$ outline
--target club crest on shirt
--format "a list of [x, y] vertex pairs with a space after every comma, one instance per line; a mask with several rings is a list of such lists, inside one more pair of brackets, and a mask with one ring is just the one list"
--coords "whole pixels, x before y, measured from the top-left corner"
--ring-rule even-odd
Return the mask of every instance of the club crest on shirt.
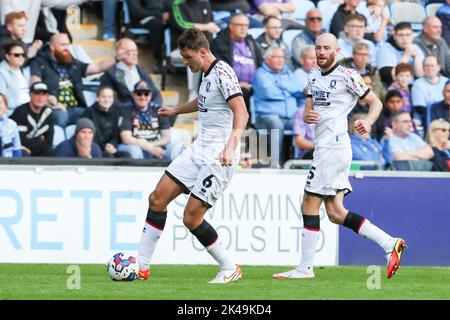
[[329, 86], [330, 89], [334, 89], [336, 88], [337, 80], [331, 80]]

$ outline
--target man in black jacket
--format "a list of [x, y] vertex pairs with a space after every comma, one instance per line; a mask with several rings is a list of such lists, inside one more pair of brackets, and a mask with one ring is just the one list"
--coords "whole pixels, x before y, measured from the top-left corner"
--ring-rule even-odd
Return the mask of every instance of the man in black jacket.
[[163, 54], [164, 32], [165, 27], [168, 22], [171, 1], [167, 0], [126, 0], [129, 8], [130, 16], [133, 26], [141, 28], [148, 28], [150, 31], [150, 43], [156, 64], [156, 68], [158, 71], [162, 68]]
[[131, 156], [128, 153], [116, 150], [118, 146], [121, 142], [120, 137], [120, 132], [119, 128], [124, 120], [124, 110], [116, 105], [114, 98], [114, 90], [110, 87], [100, 87], [97, 94], [97, 100], [91, 107], [86, 109], [86, 110], [82, 117], [92, 120], [95, 130], [94, 142], [99, 145], [103, 153], [103, 157], [129, 158]]
[[212, 52], [217, 58], [222, 60], [231, 66], [234, 70], [238, 78], [243, 93], [247, 108], [249, 111], [249, 100], [252, 93], [252, 85], [254, 72], [261, 64], [263, 60], [261, 53], [254, 39], [248, 34], [249, 24], [249, 19], [245, 14], [239, 13], [232, 17], [229, 27], [219, 33], [212, 43]]
[[30, 89], [30, 102], [22, 105], [15, 109], [10, 118], [16, 122], [19, 130], [23, 153], [24, 155], [39, 156], [50, 156], [53, 151], [52, 146], [54, 130], [53, 128], [52, 111], [47, 105], [48, 95], [48, 89], [45, 83], [41, 82], [35, 82]]
[[121, 38], [116, 44], [116, 57], [117, 63], [105, 72], [101, 78], [101, 86], [110, 86], [115, 90], [118, 96], [118, 103], [123, 107], [129, 109], [133, 107], [134, 103], [132, 92], [133, 92], [135, 84], [142, 80], [146, 81], [152, 91], [152, 101], [160, 105], [163, 105], [162, 97], [159, 91], [156, 87], [145, 69], [138, 65], [139, 61], [139, 52], [136, 44], [131, 38]]
[[55, 124], [64, 128], [70, 124], [75, 124], [82, 114], [87, 106], [83, 93], [83, 87], [82, 78], [93, 74], [97, 74], [105, 71], [114, 65], [115, 59], [110, 59], [104, 60], [97, 63], [86, 64], [72, 57], [69, 49], [70, 43], [68, 35], [64, 33], [60, 33], [52, 36], [49, 46], [41, 50], [36, 57], [32, 60], [30, 65], [31, 69], [32, 83], [41, 81], [46, 83], [49, 92], [48, 103], [52, 107]]

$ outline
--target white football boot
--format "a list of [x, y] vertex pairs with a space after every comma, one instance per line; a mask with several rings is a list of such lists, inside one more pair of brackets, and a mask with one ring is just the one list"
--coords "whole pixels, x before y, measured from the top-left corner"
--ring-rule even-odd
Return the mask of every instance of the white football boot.
[[214, 279], [209, 282], [209, 283], [216, 284], [222, 284], [235, 282], [241, 279], [242, 277], [242, 272], [239, 265], [238, 266], [237, 264], [235, 269], [227, 270], [222, 270], [218, 273]]
[[315, 277], [314, 273], [312, 269], [307, 271], [300, 270], [296, 268], [292, 270], [280, 273], [277, 273], [273, 275], [274, 280], [275, 279], [311, 279]]

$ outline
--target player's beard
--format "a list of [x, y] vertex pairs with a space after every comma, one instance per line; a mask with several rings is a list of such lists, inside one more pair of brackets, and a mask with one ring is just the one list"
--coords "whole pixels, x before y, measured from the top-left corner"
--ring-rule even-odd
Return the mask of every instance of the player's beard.
[[325, 62], [326, 63], [321, 63], [319, 59], [317, 59], [317, 63], [320, 68], [325, 69], [329, 68], [334, 63], [335, 59], [335, 55], [336, 54], [332, 53]]
[[61, 64], [70, 64], [73, 62], [73, 58], [70, 52], [68, 51], [55, 51], [54, 54], [57, 61]]

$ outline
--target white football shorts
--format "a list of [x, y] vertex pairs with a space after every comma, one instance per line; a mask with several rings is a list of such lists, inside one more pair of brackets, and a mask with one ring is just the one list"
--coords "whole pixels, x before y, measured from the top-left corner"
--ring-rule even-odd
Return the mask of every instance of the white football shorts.
[[345, 194], [351, 193], [352, 189], [349, 180], [349, 174], [352, 158], [352, 150], [348, 148], [333, 149], [329, 148], [317, 147], [314, 152], [312, 164], [306, 181], [305, 191], [308, 192], [324, 196], [335, 196], [338, 192], [343, 190]]
[[223, 193], [229, 184], [236, 168], [235, 164], [231, 166], [222, 166], [218, 159], [219, 151], [215, 150], [202, 155], [194, 152], [195, 143], [188, 148], [168, 166], [165, 173], [174, 181], [184, 189], [184, 193], [188, 194], [202, 201], [209, 208], [213, 206]]

